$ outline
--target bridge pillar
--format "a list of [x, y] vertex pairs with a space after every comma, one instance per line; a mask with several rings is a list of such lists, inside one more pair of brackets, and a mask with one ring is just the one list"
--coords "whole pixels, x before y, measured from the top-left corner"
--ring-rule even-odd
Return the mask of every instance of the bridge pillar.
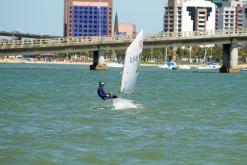
[[112, 50], [112, 55], [111, 60], [114, 62], [118, 61], [117, 60], [117, 54], [116, 50]]
[[90, 70], [107, 70], [107, 66], [104, 61], [104, 51], [100, 50], [92, 52], [94, 53], [93, 56], [93, 65], [90, 65]]
[[238, 45], [234, 43], [235, 44], [224, 44], [223, 47], [223, 65], [220, 69], [220, 72], [223, 73], [238, 73], [240, 72], [240, 68], [238, 66]]
[[151, 56], [150, 61], [153, 61], [153, 48], [151, 48]]

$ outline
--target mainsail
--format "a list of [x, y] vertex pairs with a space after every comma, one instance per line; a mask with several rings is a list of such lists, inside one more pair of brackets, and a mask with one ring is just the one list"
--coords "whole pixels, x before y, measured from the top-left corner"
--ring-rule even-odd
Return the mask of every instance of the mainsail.
[[137, 78], [137, 76], [139, 72], [140, 62], [140, 58], [143, 48], [143, 41], [144, 37], [143, 35], [143, 31], [141, 31], [137, 36], [135, 39], [128, 48], [126, 52], [124, 65], [121, 83], [120, 92], [126, 94], [128, 94], [133, 93], [135, 86]]

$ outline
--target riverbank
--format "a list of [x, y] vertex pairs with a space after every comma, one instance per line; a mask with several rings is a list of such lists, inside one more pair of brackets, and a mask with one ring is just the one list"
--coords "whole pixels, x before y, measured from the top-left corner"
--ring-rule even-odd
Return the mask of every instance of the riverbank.
[[[58, 64], [67, 65], [65, 64], [74, 65], [92, 65], [92, 62], [84, 61], [77, 62], [71, 61], [49, 61], [33, 60], [16, 59], [14, 58], [3, 58], [1, 59], [0, 57], [0, 63], [17, 63], [34, 64]], [[193, 67], [197, 67], [201, 65], [202, 64], [177, 64], [180, 66], [186, 65], [187, 66]], [[152, 63], [154, 64], [141, 64], [141, 66], [158, 66], [162, 64], [160, 64]], [[247, 68], [247, 64], [241, 64], [238, 66], [242, 69], [246, 69]]]
[[[34, 60], [26, 60], [22, 59], [8, 58], [3, 58], [5, 59], [0, 59], [0, 63], [18, 63], [35, 64], [64, 64], [62, 65], [66, 64], [81, 65], [92, 65], [93, 62], [83, 61], [78, 62], [68, 61], [50, 61]], [[140, 64], [143, 66], [157, 66], [161, 64], [159, 64]]]

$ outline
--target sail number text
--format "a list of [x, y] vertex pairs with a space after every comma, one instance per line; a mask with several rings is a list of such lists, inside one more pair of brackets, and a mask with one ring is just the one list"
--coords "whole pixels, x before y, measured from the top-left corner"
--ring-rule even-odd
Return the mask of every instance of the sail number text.
[[130, 63], [133, 63], [138, 62], [139, 64], [139, 55], [135, 55], [137, 56], [130, 57]]

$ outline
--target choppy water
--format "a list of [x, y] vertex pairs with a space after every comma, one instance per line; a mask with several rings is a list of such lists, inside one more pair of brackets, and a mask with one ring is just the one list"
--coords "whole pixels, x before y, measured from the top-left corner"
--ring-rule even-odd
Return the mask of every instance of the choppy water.
[[90, 71], [88, 66], [74, 65], [42, 65], [20, 64], [0, 64], [0, 165], [53, 165], [110, 164], [114, 165], [123, 164], [131, 165], [135, 164], [162, 165], [166, 164], [171, 165], [244, 165], [247, 161], [247, 85], [247, 71], [239, 74], [199, 73], [188, 71], [180, 71], [166, 72], [161, 69], [153, 67], [142, 67], [135, 93], [128, 98], [141, 105], [141, 108], [118, 111], [100, 107], [107, 107], [111, 106], [110, 102], [101, 101], [96, 94], [97, 83], [101, 80], [106, 83], [106, 90], [116, 93], [119, 89], [120, 69], [111, 69], [106, 72], [100, 72]]

